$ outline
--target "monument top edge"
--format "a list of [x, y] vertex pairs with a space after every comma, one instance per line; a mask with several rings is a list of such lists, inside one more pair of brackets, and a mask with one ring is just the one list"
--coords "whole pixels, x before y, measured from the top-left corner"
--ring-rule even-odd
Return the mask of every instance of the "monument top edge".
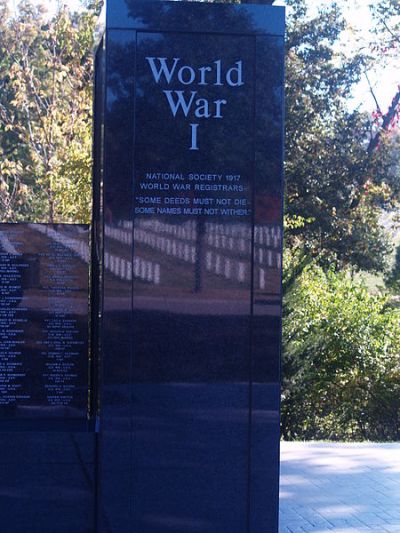
[[[250, 3], [245, 2], [241, 3], [167, 0], [106, 0], [99, 21], [97, 33], [102, 33], [106, 30], [128, 29], [140, 31], [172, 31], [200, 33], [251, 34], [259, 34], [279, 36], [283, 36], [285, 31], [285, 7], [272, 5], [275, 0], [254, 0]], [[232, 21], [233, 13], [238, 16]], [[187, 16], [183, 19], [179, 17]]]

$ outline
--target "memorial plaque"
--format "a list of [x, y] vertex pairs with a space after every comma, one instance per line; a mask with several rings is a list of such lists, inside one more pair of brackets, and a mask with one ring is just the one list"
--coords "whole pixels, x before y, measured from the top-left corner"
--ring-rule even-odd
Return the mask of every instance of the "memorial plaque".
[[254, 67], [253, 46], [251, 38], [244, 36], [234, 37], [184, 34], [138, 33], [137, 79], [137, 118], [145, 127], [138, 130], [136, 137], [137, 164], [136, 168], [135, 215], [144, 215], [184, 222], [191, 219], [208, 220], [212, 223], [233, 221], [246, 223], [251, 215], [253, 151]]
[[98, 270], [103, 272], [99, 285], [98, 341], [101, 355], [101, 386], [99, 531], [108, 530], [101, 517], [106, 515], [111, 529], [144, 533], [187, 532], [274, 533], [278, 531], [279, 435], [279, 370], [281, 315], [284, 9], [260, 5], [109, 0], [105, 13], [106, 30], [97, 52], [95, 144], [95, 217], [94, 228]]
[[88, 384], [89, 368], [88, 345], [88, 227], [83, 225], [17, 224], [0, 224], [0, 416], [2, 420], [60, 420], [65, 419], [86, 422], [88, 415]]

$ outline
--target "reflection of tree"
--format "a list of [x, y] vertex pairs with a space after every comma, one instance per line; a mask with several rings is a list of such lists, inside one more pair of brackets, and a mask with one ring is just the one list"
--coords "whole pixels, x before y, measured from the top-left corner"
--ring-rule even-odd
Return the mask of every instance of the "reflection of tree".
[[114, 211], [123, 218], [132, 219], [132, 201], [130, 189], [132, 178], [133, 144], [134, 130], [133, 125], [134, 93], [135, 55], [135, 41], [131, 32], [110, 32], [107, 53], [107, 106], [105, 119], [106, 123], [106, 155], [105, 165], [112, 187], [105, 187], [105, 200], [106, 212], [111, 216]]
[[224, 6], [222, 3], [218, 5], [218, 14], [205, 2], [201, 4], [196, 4], [194, 12], [192, 9], [183, 9], [179, 3], [175, 4], [170, 3], [137, 3], [136, 0], [125, 0], [127, 15], [138, 22], [138, 27], [154, 29], [154, 21], [162, 20], [162, 25], [165, 30], [176, 30], [180, 28], [188, 32], [197, 32], [202, 31], [206, 32], [211, 30], [220, 33], [233, 34], [237, 33], [242, 34], [250, 34], [256, 30], [255, 25], [258, 22], [251, 18], [248, 10], [243, 6], [237, 5], [232, 10], [232, 4], [228, 3]]
[[[256, 164], [256, 188], [258, 200], [265, 202], [268, 196], [273, 197], [268, 201], [280, 205], [282, 196], [282, 185], [283, 155], [282, 151], [283, 141], [283, 77], [284, 59], [283, 38], [260, 36], [257, 40], [256, 74], [257, 78], [256, 89], [256, 119], [255, 136]], [[265, 218], [258, 221], [264, 222]]]

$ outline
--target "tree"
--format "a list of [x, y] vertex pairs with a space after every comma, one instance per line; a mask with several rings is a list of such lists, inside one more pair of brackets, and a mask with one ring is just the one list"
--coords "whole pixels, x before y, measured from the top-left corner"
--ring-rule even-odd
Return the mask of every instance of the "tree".
[[60, 9], [53, 20], [47, 21], [42, 6], [35, 7], [28, 0], [22, 3], [15, 18], [7, 17], [6, 0], [1, 0], [2, 19], [0, 31], [0, 84], [1, 89], [0, 106], [1, 130], [3, 134], [0, 141], [1, 171], [1, 188], [0, 197], [3, 220], [15, 220], [22, 219], [56, 221], [88, 221], [90, 212], [91, 162], [91, 101], [92, 59], [91, 48], [95, 16], [91, 10], [79, 15], [72, 15], [65, 7]]
[[391, 245], [379, 222], [382, 209], [391, 209], [399, 200], [398, 159], [398, 138], [396, 127], [397, 99], [385, 114], [379, 109], [372, 115], [349, 109], [348, 102], [352, 89], [374, 60], [373, 55], [362, 50], [343, 55], [338, 47], [338, 41], [345, 24], [336, 5], [332, 4], [315, 19], [308, 18], [305, 1], [288, 1], [292, 9], [288, 24], [287, 52], [286, 233], [287, 244], [284, 277], [284, 325], [282, 427], [284, 437], [292, 439], [367, 439], [390, 440], [399, 438], [400, 376], [398, 356], [400, 345], [398, 330], [399, 313], [387, 306], [385, 297], [371, 296], [365, 287], [351, 278], [354, 270], [382, 271]]
[[395, 180], [398, 151], [392, 148], [399, 140], [387, 134], [384, 124], [377, 124], [373, 117], [355, 110], [349, 112], [348, 103], [352, 88], [359, 80], [369, 59], [365, 54], [355, 53], [345, 56], [336, 45], [346, 25], [335, 2], [314, 19], [308, 17], [305, 1], [288, 0], [291, 11], [288, 20], [287, 55], [287, 69], [286, 173], [287, 187], [286, 202], [287, 244], [291, 247], [303, 247], [305, 253], [320, 260], [321, 264], [333, 264], [374, 271], [382, 270], [385, 265], [384, 259], [390, 249], [388, 239], [379, 224], [381, 208], [390, 208], [397, 200], [400, 192], [399, 183]]

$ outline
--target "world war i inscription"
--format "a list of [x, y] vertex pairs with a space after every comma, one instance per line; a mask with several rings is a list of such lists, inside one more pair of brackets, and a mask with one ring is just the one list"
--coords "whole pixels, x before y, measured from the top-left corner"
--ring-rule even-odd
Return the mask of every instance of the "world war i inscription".
[[[138, 115], [144, 118], [147, 114], [146, 135], [137, 134], [138, 164], [136, 175], [135, 215], [178, 217], [184, 219], [195, 217], [242, 219], [251, 215], [251, 201], [252, 193], [250, 181], [253, 165], [252, 151], [252, 120], [254, 101], [254, 59], [248, 46], [248, 38], [240, 36], [233, 46], [231, 37], [219, 36], [214, 37], [181, 35], [172, 39], [167, 35], [147, 34], [138, 37], [139, 45], [138, 78], [140, 86], [138, 102]], [[153, 157], [145, 157], [149, 149], [149, 138]], [[157, 120], [158, 126], [152, 121]]]
[[88, 378], [88, 230], [86, 226], [28, 224], [0, 224], [0, 414], [2, 418], [69, 418], [85, 420], [87, 414]]

